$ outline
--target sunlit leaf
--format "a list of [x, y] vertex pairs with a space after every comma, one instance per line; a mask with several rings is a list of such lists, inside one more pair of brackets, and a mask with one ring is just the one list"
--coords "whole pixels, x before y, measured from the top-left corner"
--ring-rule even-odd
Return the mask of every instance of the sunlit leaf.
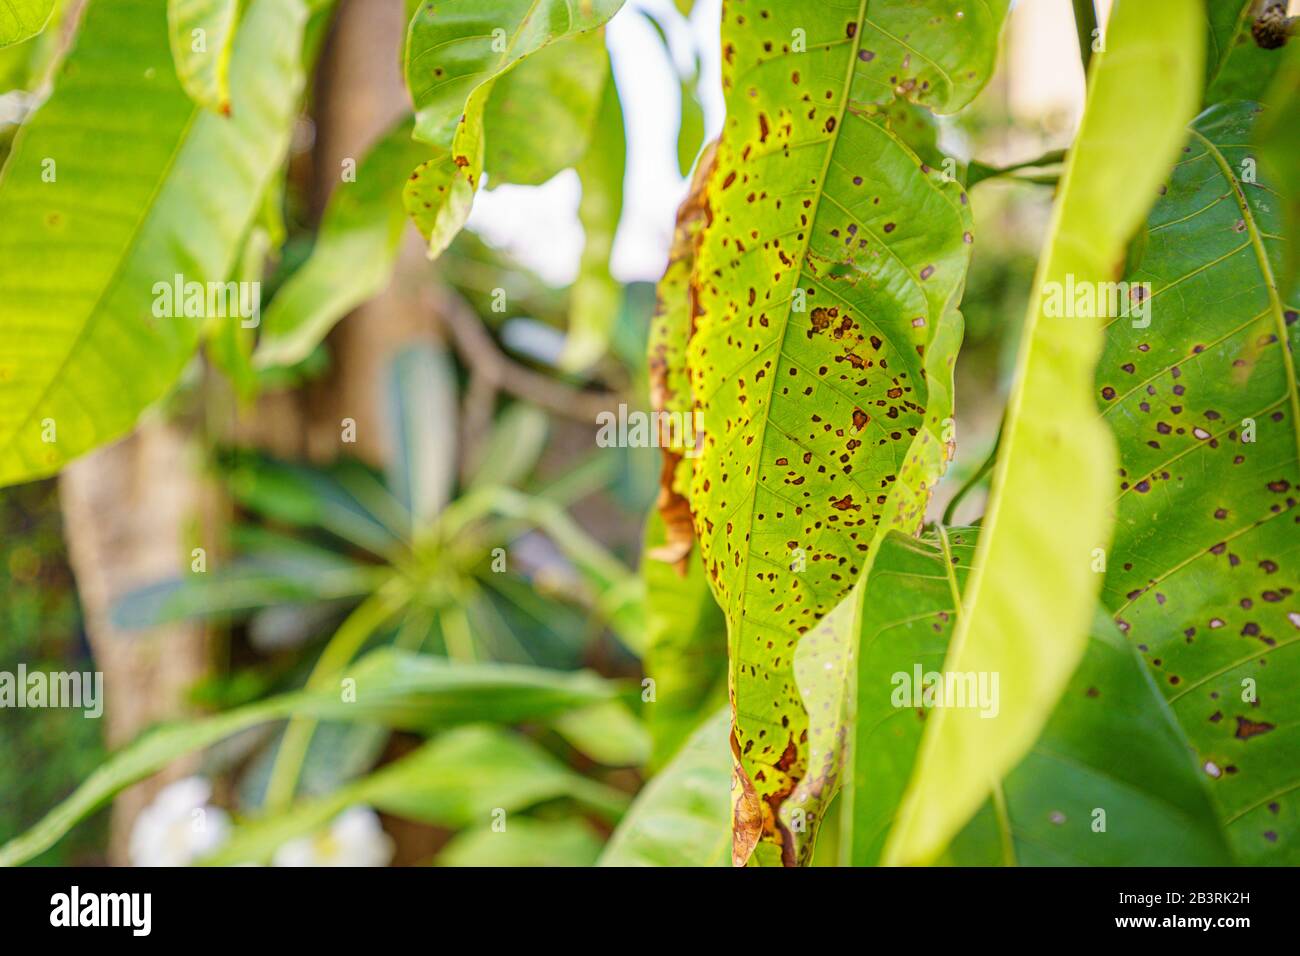
[[285, 155], [302, 80], [299, 48], [306, 12], [300, 0], [254, 0], [243, 18], [231, 60], [232, 114], [226, 118], [198, 108], [185, 94], [175, 76], [168, 44], [164, 0], [123, 0], [88, 5], [73, 48], [55, 79], [54, 94], [24, 126], [0, 178], [0, 284], [5, 290], [0, 329], [6, 348], [0, 362], [0, 484], [47, 475], [74, 457], [127, 432], [142, 409], [169, 389], [198, 344], [199, 322], [159, 290], [181, 276], [185, 282], [225, 282], [271, 178]]

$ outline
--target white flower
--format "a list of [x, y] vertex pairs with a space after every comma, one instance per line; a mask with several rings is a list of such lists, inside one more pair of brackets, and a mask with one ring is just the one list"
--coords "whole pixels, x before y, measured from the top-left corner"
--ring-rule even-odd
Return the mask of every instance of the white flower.
[[355, 806], [343, 812], [325, 829], [315, 835], [290, 841], [282, 845], [273, 857], [273, 865], [292, 867], [372, 867], [387, 866], [393, 855], [393, 840], [382, 830], [377, 814], [367, 807]]
[[212, 852], [226, 840], [230, 831], [230, 821], [226, 811], [208, 804], [212, 791], [211, 784], [202, 777], [190, 777], [172, 783], [159, 792], [154, 801], [139, 814], [134, 824], [129, 841], [129, 856], [133, 866], [184, 866]]

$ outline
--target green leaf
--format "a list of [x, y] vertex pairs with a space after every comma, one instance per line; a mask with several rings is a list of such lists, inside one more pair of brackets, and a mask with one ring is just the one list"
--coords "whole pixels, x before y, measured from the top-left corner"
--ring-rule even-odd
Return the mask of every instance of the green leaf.
[[553, 723], [554, 730], [579, 752], [601, 764], [613, 767], [639, 767], [646, 763], [650, 753], [651, 741], [646, 728], [622, 702], [613, 701], [560, 715]]
[[600, 866], [727, 866], [730, 860], [731, 848], [729, 797], [730, 776], [726, 751], [730, 712], [724, 708], [702, 723], [670, 763], [644, 787], [609, 840], [599, 862]]
[[613, 75], [608, 74], [588, 149], [576, 168], [583, 190], [577, 214], [584, 231], [584, 245], [579, 264], [579, 272], [571, 291], [569, 332], [560, 361], [561, 367], [570, 371], [584, 371], [605, 354], [622, 301], [622, 286], [610, 273], [610, 259], [621, 214], [627, 150], [622, 109]]
[[1255, 141], [1266, 178], [1281, 196], [1287, 245], [1285, 260], [1277, 275], [1278, 288], [1284, 297], [1295, 292], [1297, 280], [1300, 276], [1300, 42], [1289, 43], [1286, 59], [1278, 72], [1265, 100], [1266, 110], [1255, 125]]
[[1283, 299], [1276, 280], [1285, 258], [1280, 205], [1263, 165], [1250, 176], [1255, 105], [1233, 102], [1212, 107], [1194, 121], [1184, 153], [1148, 219], [1144, 249], [1126, 279], [1151, 283], [1149, 327], [1122, 320], [1110, 324], [1096, 379], [1102, 413], [1120, 443], [1120, 477], [1115, 534], [1102, 598], [1149, 666], [1193, 746], [1237, 860], [1252, 864], [1300, 862], [1300, 766], [1294, 757], [1300, 742], [1300, 621], [1295, 592], [1300, 555], [1297, 489], [1300, 485], [1300, 412], [1294, 354], [1300, 339], [1296, 300]]
[[[955, 308], [969, 263], [972, 222], [963, 187], [917, 156], [887, 108], [898, 94], [935, 108], [957, 109], [973, 96], [992, 68], [1004, 2], [969, 8], [961, 19], [912, 6], [800, 2], [774, 6], [768, 19], [729, 11], [723, 22], [724, 82], [728, 112], [707, 197], [712, 220], [703, 232], [691, 281], [695, 316], [688, 354], [693, 396], [703, 416], [704, 444], [694, 464], [690, 498], [706, 567], [728, 620], [736, 754], [743, 764], [736, 793], [736, 863], [745, 863], [759, 837], [788, 864], [807, 857], [811, 842], [796, 838], [776, 816], [783, 800], [809, 772], [806, 704], [824, 691], [841, 695], [845, 669], [827, 671], [810, 687], [797, 686], [793, 663], [798, 638], [836, 605], [858, 579], [878, 526], [919, 529], [928, 494], [946, 464], [952, 369], [962, 321]], [[909, 32], [922, 55], [906, 53], [893, 39]], [[960, 81], [943, 80], [945, 65], [960, 56]], [[830, 798], [829, 788], [812, 781], [808, 799]]]
[[[1189, 748], [1140, 662], [1104, 616], [1098, 615], [1082, 662], [1033, 748], [994, 788], [995, 795], [953, 841], [943, 862], [965, 865], [1209, 865], [1226, 863], [1226, 851]], [[935, 708], [922, 706], [914, 697], [939, 675], [960, 612], [955, 598], [967, 585], [978, 533], [973, 529], [957, 528], [916, 540], [892, 532], [882, 544], [866, 587], [866, 605], [873, 609], [862, 630], [857, 666], [858, 700], [853, 778], [845, 819], [852, 822], [851, 863], [860, 866], [877, 864], [913, 766], [924, 728], [935, 717]], [[976, 708], [999, 706], [1007, 687], [985, 683], [985, 698], [965, 699]]]
[[432, 532], [434, 522], [451, 497], [456, 477], [456, 431], [459, 419], [457, 385], [454, 368], [444, 350], [431, 344], [406, 348], [393, 359], [388, 386], [388, 414], [386, 422], [391, 431], [387, 485], [410, 516], [412, 537]]
[[645, 583], [647, 616], [644, 673], [654, 681], [655, 700], [647, 710], [647, 721], [653, 740], [652, 767], [662, 766], [695, 728], [701, 711], [724, 698], [726, 666], [726, 622], [709, 588], [704, 569], [698, 555], [689, 555], [679, 566], [654, 557], [655, 552], [666, 545], [662, 519], [656, 511], [648, 517], [641, 573]]
[[346, 176], [336, 185], [327, 205], [312, 252], [306, 263], [291, 276], [272, 301], [265, 314], [262, 333], [254, 358], [259, 367], [291, 365], [305, 359], [336, 323], [352, 310], [382, 290], [389, 283], [407, 218], [400, 196], [407, 175], [428, 153], [428, 147], [411, 139], [413, 123], [409, 118], [399, 123], [373, 145], [355, 169], [355, 178]]
[[1195, 108], [1201, 64], [1201, 23], [1197, 0], [1122, 0], [1109, 18], [1106, 51], [1093, 57], [1083, 119], [1064, 171], [1031, 301], [975, 566], [945, 666], [946, 671], [999, 674], [1003, 695], [998, 716], [986, 720], [972, 710], [939, 709], [927, 720], [924, 739], [899, 816], [883, 855], [887, 865], [932, 861], [988, 796], [991, 782], [1009, 771], [1032, 746], [1085, 650], [1100, 577], [1091, 568], [1093, 549], [1104, 547], [1109, 536], [1113, 443], [1097, 416], [1090, 388], [1103, 333], [1096, 316], [1052, 317], [1062, 289], [1114, 280], [1127, 243], [1175, 156], [1185, 123]]
[[31, 92], [41, 87], [57, 59], [62, 55], [63, 45], [58, 27], [66, 15], [66, 0], [54, 0], [50, 17], [47, 22], [56, 25], [55, 29], [44, 30], [36, 35], [8, 46], [0, 45], [0, 91], [19, 89]]
[[0, 8], [0, 47], [5, 47], [25, 40], [38, 34], [44, 29], [54, 7], [56, 0], [7, 0]]
[[1209, 105], [1235, 99], [1261, 100], [1275, 72], [1280, 66], [1285, 55], [1281, 48], [1267, 49], [1260, 46], [1251, 35], [1255, 20], [1254, 11], [1262, 6], [1260, 0], [1206, 0], [1206, 15], [1208, 22], [1204, 104]]
[[229, 113], [231, 106], [229, 95], [229, 64], [238, 13], [239, 0], [167, 0], [167, 18], [171, 50], [179, 80], [186, 92], [199, 106], [223, 114]]
[[677, 157], [679, 171], [683, 177], [688, 177], [704, 142], [705, 132], [705, 122], [703, 110], [697, 91], [698, 77], [691, 77], [682, 80], [680, 84], [680, 113], [677, 140]]
[[609, 59], [601, 29], [553, 42], [521, 61], [517, 67], [504, 73], [494, 84], [484, 112], [485, 142], [485, 168], [489, 175], [489, 186], [499, 182], [538, 186], [578, 162], [589, 151], [609, 74]]
[[[349, 542], [380, 556], [391, 556], [402, 548], [402, 539], [374, 513], [384, 503], [361, 500], [358, 480], [346, 481], [347, 470], [340, 466], [332, 472], [249, 454], [241, 454], [225, 467], [226, 485], [237, 502], [268, 517], [300, 526], [321, 528]], [[389, 494], [372, 478], [369, 483], [361, 484], [362, 489], [371, 488], [379, 495]], [[396, 502], [389, 498], [388, 505], [396, 508]]]
[[337, 687], [276, 697], [210, 718], [171, 725], [149, 732], [113, 756], [30, 830], [0, 847], [0, 866], [20, 864], [51, 846], [74, 825], [126, 787], [163, 768], [178, 757], [205, 748], [250, 727], [291, 716], [307, 716], [344, 721], [375, 722], [406, 729], [427, 730], [483, 721], [502, 722], [547, 718], [570, 709], [614, 698], [613, 686], [589, 674], [564, 674], [517, 666], [486, 664], [461, 665], [430, 657], [385, 649], [369, 654], [341, 676], [353, 682], [354, 699], [347, 700]]
[[[203, 863], [223, 866], [267, 860], [282, 843], [315, 832], [352, 805], [366, 805], [398, 817], [440, 827], [455, 828], [490, 825], [497, 809], [512, 813], [549, 800], [571, 798], [618, 817], [628, 798], [573, 772], [528, 739], [510, 731], [493, 727], [465, 727], [446, 733], [399, 760], [324, 797], [298, 803], [284, 813], [240, 826], [230, 841]], [[507, 818], [507, 830], [516, 822]]]
[[50, 474], [72, 458], [129, 431], [141, 410], [167, 392], [198, 344], [199, 324], [154, 287], [170, 286], [178, 274], [188, 282], [225, 282], [286, 148], [302, 83], [299, 48], [306, 13], [300, 0], [255, 0], [243, 18], [231, 62], [233, 113], [227, 118], [199, 109], [181, 90], [172, 67], [162, 0], [91, 3], [50, 98], [22, 129], [0, 179], [0, 284], [6, 291], [0, 330], [7, 347], [0, 361], [0, 485]]
[[221, 565], [141, 587], [126, 594], [112, 607], [113, 626], [124, 629], [149, 629], [167, 622], [194, 617], [219, 616], [283, 604], [328, 601], [361, 596], [376, 589], [392, 574], [387, 568], [360, 564], [333, 551], [259, 527], [236, 526], [230, 531], [236, 558]]
[[528, 818], [516, 818], [509, 821], [505, 829], [500, 831], [485, 827], [459, 834], [446, 844], [435, 859], [436, 865], [454, 867], [583, 867], [592, 865], [600, 855], [602, 842], [589, 825], [579, 820], [541, 821]]
[[404, 187], [404, 205], [428, 241], [431, 258], [442, 253], [466, 221], [485, 161], [484, 116], [496, 81], [526, 58], [553, 43], [600, 27], [622, 6], [622, 0], [594, 0], [575, 6], [567, 0], [497, 0], [473, 5], [421, 4], [408, 28], [404, 73], [416, 110], [415, 138], [429, 144], [434, 157], [418, 167]]

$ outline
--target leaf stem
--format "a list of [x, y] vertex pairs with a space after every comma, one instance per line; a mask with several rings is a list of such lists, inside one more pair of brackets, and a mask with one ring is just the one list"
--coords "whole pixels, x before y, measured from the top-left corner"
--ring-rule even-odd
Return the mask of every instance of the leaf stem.
[[950, 527], [957, 508], [972, 489], [979, 485], [982, 481], [993, 469], [996, 462], [1003, 436], [1005, 425], [1004, 415], [992, 448], [986, 458], [973, 475], [969, 477], [957, 491], [946, 507], [941, 520], [943, 526]]
[[1082, 67], [1086, 76], [1093, 52], [1092, 47], [1095, 31], [1099, 28], [1095, 10], [1094, 0], [1073, 0], [1073, 9]]

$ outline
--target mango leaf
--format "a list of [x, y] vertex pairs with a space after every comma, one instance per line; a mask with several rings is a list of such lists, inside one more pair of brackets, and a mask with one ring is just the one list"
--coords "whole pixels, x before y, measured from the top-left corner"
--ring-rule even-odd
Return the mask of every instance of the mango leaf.
[[689, 555], [680, 567], [652, 556], [666, 545], [662, 519], [656, 511], [648, 517], [641, 572], [646, 588], [646, 650], [643, 663], [645, 676], [654, 681], [654, 701], [646, 707], [646, 719], [653, 741], [651, 766], [658, 769], [674, 754], [697, 725], [700, 712], [723, 699], [726, 668], [726, 624], [710, 589], [699, 555]]
[[705, 121], [702, 103], [697, 92], [698, 75], [682, 79], [680, 86], [680, 110], [677, 140], [677, 157], [679, 171], [683, 177], [689, 176], [704, 141], [705, 133]]
[[[964, 17], [896, 5], [868, 11], [866, 3], [784, 3], [762, 18], [746, 5], [729, 6], [723, 23], [724, 83], [728, 113], [708, 190], [710, 223], [702, 232], [690, 287], [695, 301], [689, 360], [693, 397], [702, 414], [705, 437], [691, 477], [690, 500], [706, 567], [728, 621], [737, 782], [735, 863], [745, 864], [761, 835], [767, 856], [792, 865], [811, 850], [777, 817], [782, 804], [808, 772], [806, 696], [792, 666], [799, 637], [837, 604], [856, 582], [879, 524], [919, 529], [929, 492], [945, 465], [952, 367], [962, 322], [955, 308], [970, 257], [971, 219], [963, 187], [925, 163], [894, 129], [888, 106], [900, 95], [935, 108], [957, 109], [973, 96], [992, 68], [1005, 2], [964, 9]], [[911, 30], [911, 42], [933, 60], [905, 51], [895, 39]], [[829, 798], [829, 788], [817, 783], [807, 799]], [[959, 81], [957, 72], [944, 67], [956, 55], [962, 64]]]
[[584, 371], [605, 354], [622, 301], [622, 285], [610, 274], [610, 259], [621, 214], [626, 157], [626, 142], [622, 109], [613, 76], [608, 71], [587, 151], [576, 167], [583, 191], [577, 212], [584, 232], [584, 244], [579, 264], [579, 272], [571, 290], [569, 331], [560, 360], [561, 367], [570, 371]]
[[599, 861], [600, 866], [726, 866], [730, 861], [732, 839], [729, 826], [727, 741], [730, 713], [724, 708], [702, 723], [673, 759], [642, 789], [609, 840]]
[[[938, 709], [927, 721], [921, 750], [883, 858], [888, 865], [931, 862], [989, 795], [991, 783], [1008, 772], [1033, 745], [1085, 650], [1100, 578], [1091, 567], [1093, 549], [1104, 547], [1109, 535], [1109, 491], [1114, 459], [1113, 442], [1098, 418], [1089, 392], [1103, 333], [1094, 310], [1056, 310], [1064, 290], [1114, 281], [1127, 243], [1173, 159], [1198, 96], [1202, 53], [1201, 15], [1196, 0], [1120, 1], [1109, 19], [1106, 51], [1093, 57], [1083, 120], [1065, 167], [1031, 300], [975, 565], [944, 668], [951, 672], [998, 675], [1004, 692], [998, 716], [986, 719], [974, 710]], [[1134, 114], [1148, 119], [1135, 128]]]
[[25, 40], [38, 34], [44, 29], [54, 7], [56, 0], [7, 0], [0, 8], [0, 47], [5, 47]]
[[1290, 43], [1284, 60], [1264, 101], [1267, 108], [1255, 125], [1255, 142], [1266, 177], [1281, 196], [1287, 244], [1285, 261], [1277, 276], [1279, 290], [1284, 297], [1296, 291], [1296, 282], [1300, 275], [1300, 43]]
[[57, 75], [53, 94], [22, 129], [0, 179], [0, 285], [6, 290], [0, 332], [7, 345], [0, 363], [0, 485], [56, 472], [66, 461], [128, 431], [143, 408], [164, 394], [195, 350], [199, 328], [182, 303], [160, 293], [182, 275], [184, 282], [225, 282], [270, 180], [284, 156], [302, 82], [299, 49], [306, 12], [300, 0], [254, 0], [243, 19], [231, 58], [233, 115], [225, 118], [200, 109], [181, 90], [171, 63], [163, 0], [125, 0], [89, 5], [73, 48]]
[[53, 0], [52, 11], [47, 22], [54, 25], [55, 29], [42, 30], [39, 34], [6, 46], [0, 43], [0, 91], [19, 89], [26, 91], [34, 91], [42, 85], [57, 59], [63, 53], [63, 45], [58, 27], [66, 14], [66, 0]]
[[[1285, 28], [1280, 25], [1285, 19], [1286, 3], [1273, 0], [1206, 0], [1205, 6], [1208, 22], [1204, 104], [1208, 105], [1235, 99], [1261, 100], [1284, 57], [1281, 46], [1285, 39]], [[1258, 28], [1256, 13], [1270, 7], [1281, 7], [1281, 15], [1274, 11], [1261, 16]], [[1274, 46], [1261, 45], [1255, 35], [1257, 29], [1267, 45], [1272, 35]]]
[[345, 169], [331, 195], [310, 257], [287, 281], [267, 308], [255, 357], [258, 367], [292, 365], [306, 358], [340, 319], [383, 289], [390, 280], [407, 218], [400, 198], [406, 175], [429, 153], [427, 147], [412, 140], [413, 120], [402, 120], [372, 146], [356, 168], [354, 177]]
[[484, 112], [485, 138], [485, 167], [489, 175], [489, 186], [499, 182], [538, 186], [579, 161], [589, 151], [608, 80], [609, 69], [603, 31], [595, 30], [551, 43], [521, 61], [517, 67], [504, 73], [494, 84]]
[[46, 850], [78, 822], [123, 789], [161, 769], [176, 758], [211, 745], [248, 728], [274, 720], [301, 715], [335, 720], [380, 723], [407, 729], [427, 730], [483, 721], [504, 722], [546, 718], [570, 709], [613, 698], [615, 687], [589, 674], [565, 674], [517, 666], [488, 664], [458, 665], [445, 660], [386, 649], [370, 653], [343, 675], [354, 682], [355, 698], [347, 702], [336, 687], [275, 697], [212, 717], [170, 725], [148, 732], [105, 762], [78, 788], [31, 829], [0, 847], [0, 867], [21, 863]]
[[1214, 105], [1193, 122], [1183, 155], [1150, 215], [1142, 254], [1126, 279], [1150, 283], [1150, 327], [1117, 320], [1106, 329], [1106, 347], [1096, 377], [1102, 411], [1119, 441], [1121, 460], [1116, 529], [1102, 600], [1143, 656], [1192, 744], [1238, 862], [1255, 864], [1300, 862], [1300, 773], [1294, 755], [1300, 743], [1300, 639], [1300, 621], [1295, 592], [1299, 561], [1300, 411], [1294, 353], [1300, 339], [1297, 301], [1284, 299], [1276, 279], [1285, 257], [1279, 202], [1263, 167], [1255, 169], [1250, 144], [1259, 106], [1238, 102]]
[[498, 0], [476, 5], [422, 4], [415, 13], [408, 29], [404, 73], [416, 110], [415, 138], [429, 144], [434, 157], [419, 165], [404, 187], [404, 206], [428, 241], [431, 258], [442, 253], [466, 221], [485, 163], [484, 118], [495, 80], [547, 45], [600, 27], [619, 9], [623, 0], [595, 0], [575, 6], [566, 0]]
[[267, 861], [281, 844], [319, 830], [350, 806], [365, 805], [402, 818], [451, 829], [490, 824], [497, 808], [512, 813], [549, 800], [571, 798], [617, 816], [627, 801], [627, 797], [573, 772], [528, 739], [510, 731], [493, 727], [465, 727], [445, 733], [408, 755], [366, 777], [344, 785], [327, 796], [298, 803], [284, 813], [242, 825], [227, 844], [202, 862], [210, 866]]
[[238, 0], [168, 0], [167, 16], [170, 44], [177, 74], [183, 88], [199, 106], [224, 114], [229, 113], [231, 106], [229, 98], [229, 62], [238, 14]]
[[437, 866], [460, 867], [585, 867], [595, 863], [601, 852], [602, 842], [589, 825], [579, 820], [545, 821], [522, 817], [511, 819], [504, 831], [486, 827], [464, 832], [451, 839], [439, 853], [434, 862]]
[[241, 504], [270, 518], [303, 527], [321, 528], [376, 555], [391, 556], [402, 551], [404, 539], [401, 535], [409, 529], [409, 521], [395, 531], [391, 525], [397, 523], [397, 516], [380, 517], [384, 503], [395, 509], [398, 505], [377, 481], [352, 474], [342, 464], [328, 471], [250, 454], [240, 454], [223, 466], [223, 475], [233, 498]]
[[[956, 837], [942, 862], [963, 865], [1126, 865], [1140, 861], [1157, 865], [1221, 865], [1227, 862], [1226, 849], [1188, 745], [1137, 656], [1104, 615], [1097, 614], [1083, 660], [1041, 735], [1027, 755], [994, 788], [994, 795]], [[851, 863], [860, 866], [877, 864], [915, 760], [924, 729], [946, 699], [940, 676], [948, 645], [960, 615], [959, 595], [967, 586], [978, 535], [974, 529], [953, 528], [914, 540], [893, 532], [883, 541], [867, 585], [866, 602], [873, 611], [863, 624], [857, 666], [858, 700], [853, 783], [842, 795], [849, 803], [843, 819], [852, 823]], [[954, 702], [985, 713], [999, 708], [1006, 687], [973, 674], [974, 680], [954, 684]], [[927, 705], [923, 694], [932, 685], [936, 699]]]

